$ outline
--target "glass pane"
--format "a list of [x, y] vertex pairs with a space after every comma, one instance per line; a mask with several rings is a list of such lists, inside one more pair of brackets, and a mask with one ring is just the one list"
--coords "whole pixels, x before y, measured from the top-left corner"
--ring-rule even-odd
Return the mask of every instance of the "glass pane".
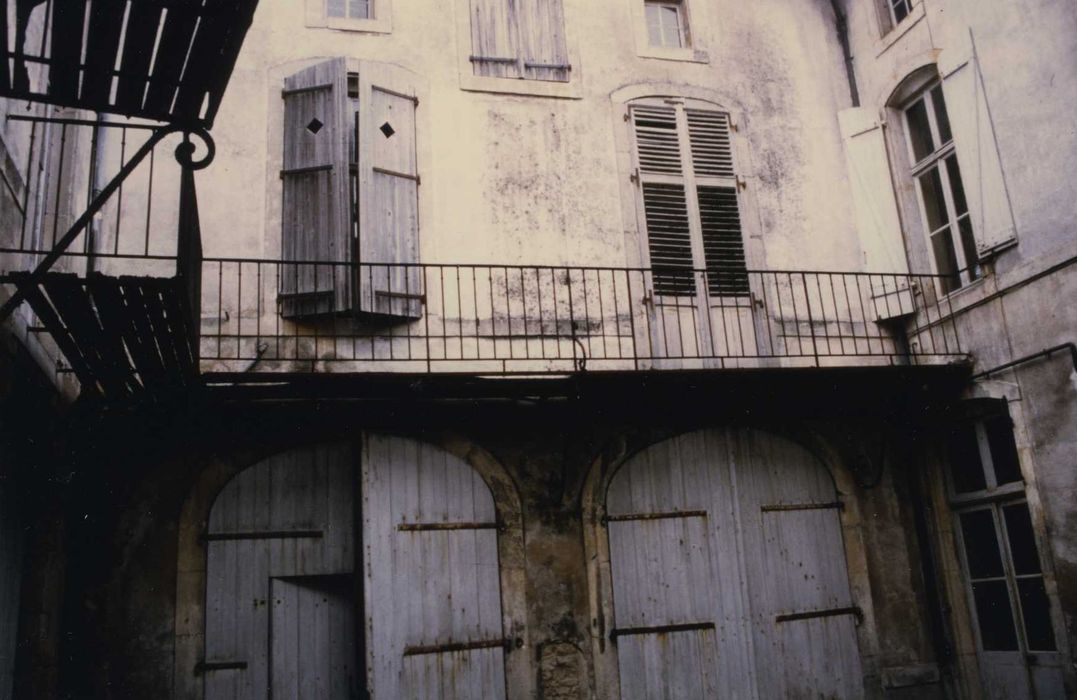
[[938, 272], [943, 278], [943, 291], [947, 293], [961, 286], [957, 271], [957, 264], [949, 228], [945, 228], [930, 238]]
[[349, 17], [355, 19], [364, 19], [369, 18], [369, 0], [349, 0]]
[[958, 226], [961, 244], [966, 263], [966, 268], [970, 281], [982, 277], [982, 271], [978, 259], [978, 255], [974, 238], [972, 232], [971, 218], [967, 214], [958, 220]]
[[646, 6], [646, 15], [648, 30], [649, 41], [652, 46], [662, 46], [663, 38], [661, 24], [661, 13], [662, 7], [654, 3], [648, 3]]
[[675, 47], [679, 48], [683, 46], [681, 27], [680, 7], [675, 6], [666, 6], [662, 8], [664, 32], [664, 45], [670, 47]]
[[1015, 574], [1020, 575], [1037, 574], [1041, 571], [1039, 558], [1027, 503], [1020, 503], [1003, 508], [1011, 555]]
[[972, 584], [973, 593], [983, 649], [990, 651], [1016, 651], [1018, 647], [1011, 606], [1005, 581], [986, 581]]
[[939, 137], [942, 144], [949, 143], [952, 139], [952, 135], [947, 113], [941, 84], [932, 89], [931, 94]]
[[984, 421], [984, 427], [986, 431], [997, 484], [1003, 484], [1019, 482], [1023, 480], [1020, 469], [1018, 455], [1011, 422], [1008, 416], [1002, 415]]
[[953, 487], [956, 494], [986, 490], [986, 482], [975, 427], [972, 423], [956, 427], [951, 434], [949, 441], [949, 458]]
[[950, 183], [955, 212], [959, 216], [967, 212], [968, 208], [960, 172], [957, 160], [956, 155], [951, 155], [946, 160], [947, 173]]
[[909, 13], [909, 7], [906, 0], [891, 0], [894, 13], [895, 24], [901, 22]]
[[921, 99], [906, 110], [906, 114], [910, 140], [912, 147], [915, 162], [919, 162], [935, 151], [935, 147], [929, 125], [925, 101]]
[[975, 579], [1001, 577], [1004, 573], [992, 511], [986, 509], [960, 513], [960, 519], [963, 539], [970, 578]]
[[934, 232], [949, 223], [941, 177], [937, 167], [932, 167], [931, 169], [920, 175], [918, 179], [924, 205], [924, 210], [930, 232]]
[[1056, 647], [1053, 629], [1050, 617], [1050, 608], [1042, 577], [1017, 580], [1018, 593], [1023, 616], [1027, 643], [1030, 650], [1043, 651], [1055, 651]]
[[326, 11], [328, 17], [345, 17], [345, 0], [327, 0]]

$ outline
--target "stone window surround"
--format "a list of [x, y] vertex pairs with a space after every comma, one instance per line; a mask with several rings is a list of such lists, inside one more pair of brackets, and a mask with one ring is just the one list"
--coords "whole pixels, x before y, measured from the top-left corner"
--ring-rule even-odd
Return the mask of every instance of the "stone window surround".
[[305, 23], [307, 27], [380, 34], [387, 34], [392, 32], [392, 0], [370, 0], [373, 17], [361, 19], [328, 17], [326, 10], [326, 0], [305, 0]]
[[632, 21], [637, 55], [644, 58], [708, 64], [710, 60], [708, 53], [701, 47], [698, 39], [699, 35], [696, 22], [698, 18], [693, 11], [691, 0], [680, 0], [684, 21], [684, 30], [689, 44], [680, 48], [652, 46], [649, 39], [645, 4], [645, 0], [623, 0], [629, 4]]

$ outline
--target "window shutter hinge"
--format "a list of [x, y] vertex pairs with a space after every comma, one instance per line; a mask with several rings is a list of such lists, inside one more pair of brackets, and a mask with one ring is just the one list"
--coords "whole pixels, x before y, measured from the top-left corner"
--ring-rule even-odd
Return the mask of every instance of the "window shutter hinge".
[[731, 131], [740, 133], [739, 132], [739, 128], [738, 123], [732, 120], [729, 121], [729, 126], [731, 130]]
[[743, 190], [747, 188], [747, 183], [745, 178], [740, 175], [736, 175], [735, 178], [738, 189]]
[[629, 178], [631, 182], [638, 185], [640, 181], [639, 171], [637, 167], [630, 175]]

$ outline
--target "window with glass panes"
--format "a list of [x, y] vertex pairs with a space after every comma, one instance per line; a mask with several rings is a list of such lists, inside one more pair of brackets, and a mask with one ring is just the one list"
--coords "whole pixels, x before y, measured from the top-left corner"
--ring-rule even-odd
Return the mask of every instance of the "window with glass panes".
[[943, 293], [947, 293], [981, 277], [970, 216], [941, 85], [936, 83], [919, 94], [904, 110], [908, 146], [919, 203], [929, 245]]
[[326, 16], [330, 18], [363, 19], [373, 18], [373, 4], [374, 0], [326, 0]]
[[887, 0], [893, 24], [896, 26], [910, 14], [912, 9], [912, 0]]
[[689, 40], [684, 6], [683, 2], [666, 0], [662, 1], [656, 1], [646, 0], [645, 9], [649, 41], [651, 46], [669, 48], [683, 48], [689, 46]]
[[967, 579], [970, 604], [976, 624], [981, 650], [988, 652], [1052, 652], [1057, 648], [1038, 547], [1027, 502], [1010, 420], [1006, 414], [956, 426], [949, 436], [950, 491]]

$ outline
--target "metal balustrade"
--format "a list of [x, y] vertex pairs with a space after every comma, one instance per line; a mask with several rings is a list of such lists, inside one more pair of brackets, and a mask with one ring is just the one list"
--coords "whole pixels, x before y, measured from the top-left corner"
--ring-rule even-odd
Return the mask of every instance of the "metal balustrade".
[[[531, 374], [613, 370], [714, 369], [950, 363], [963, 357], [949, 300], [937, 275], [803, 271], [739, 271], [737, 284], [712, 283], [705, 270], [458, 264], [356, 264], [211, 258], [204, 260], [202, 275], [201, 365], [203, 372], [399, 372], [497, 374]], [[713, 289], [743, 289], [737, 295], [713, 295]], [[673, 289], [676, 295], [656, 295], [655, 289]], [[352, 301], [339, 309], [341, 297]]]

